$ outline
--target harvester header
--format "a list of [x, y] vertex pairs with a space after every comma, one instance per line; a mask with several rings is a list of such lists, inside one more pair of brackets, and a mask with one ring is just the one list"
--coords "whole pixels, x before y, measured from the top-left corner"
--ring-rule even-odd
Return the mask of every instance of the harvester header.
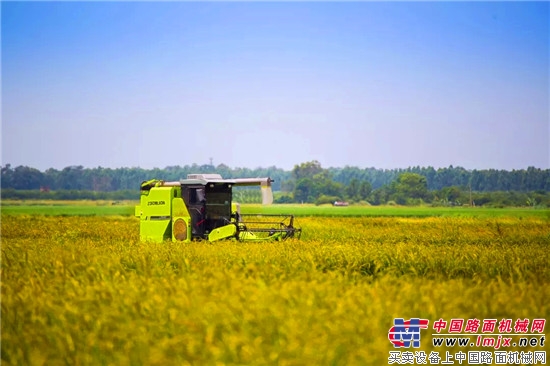
[[140, 240], [160, 242], [167, 240], [189, 242], [193, 240], [203, 240], [214, 241], [223, 239], [250, 240], [283, 240], [287, 238], [300, 236], [302, 230], [294, 227], [294, 217], [290, 215], [241, 215], [239, 203], [232, 202], [232, 188], [238, 186], [261, 186], [262, 204], [271, 204], [273, 200], [270, 178], [252, 178], [224, 179], [218, 174], [189, 174], [186, 179], [173, 182], [153, 179], [142, 183], [140, 189], [140, 205], [135, 207], [135, 215], [140, 218]]

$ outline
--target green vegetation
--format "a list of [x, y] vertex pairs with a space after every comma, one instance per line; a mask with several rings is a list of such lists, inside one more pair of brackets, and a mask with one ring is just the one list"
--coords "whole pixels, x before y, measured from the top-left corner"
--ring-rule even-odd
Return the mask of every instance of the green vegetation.
[[22, 205], [6, 206], [2, 205], [2, 214], [15, 215], [36, 215], [59, 216], [101, 216], [114, 215], [129, 216], [134, 214], [134, 207], [126, 205], [106, 206], [76, 205]]
[[[304, 231], [301, 239], [275, 243], [197, 242], [185, 245], [169, 242], [157, 244], [139, 242], [139, 221], [131, 216], [82, 216], [6, 215], [2, 206], [2, 340], [1, 357], [3, 365], [68, 364], [163, 365], [168, 364], [262, 364], [266, 365], [285, 364], [386, 365], [391, 346], [387, 333], [395, 317], [437, 319], [466, 318], [489, 319], [548, 318], [550, 314], [550, 219], [547, 210], [498, 210], [450, 208], [388, 208], [388, 218], [379, 207], [379, 217], [312, 217], [311, 212], [343, 212], [357, 207], [301, 206], [310, 213], [297, 221]], [[422, 349], [428, 353], [433, 350], [428, 331], [423, 336]], [[242, 211], [260, 210], [260, 206], [242, 205]], [[297, 206], [282, 206], [288, 213], [301, 208]], [[414, 211], [421, 214], [403, 218]]]
[[38, 190], [18, 190], [11, 188], [1, 190], [3, 200], [37, 200], [48, 201], [71, 200], [115, 201], [130, 200], [134, 200], [139, 197], [139, 189], [114, 191], [110, 192], [85, 190], [66, 190], [48, 191], [46, 192]]
[[[285, 171], [276, 167], [251, 169], [241, 168], [232, 169], [223, 164], [217, 166], [209, 165], [173, 166], [162, 169], [121, 168], [117, 169], [99, 168], [90, 169], [79, 166], [67, 167], [61, 170], [49, 169], [44, 172], [25, 166], [12, 167], [8, 164], [1, 168], [1, 179], [2, 197], [10, 199], [70, 199], [115, 200], [136, 199], [139, 185], [143, 180], [156, 179], [175, 181], [184, 178], [190, 173], [217, 173], [228, 179], [250, 177], [272, 177], [273, 190], [277, 192], [276, 203], [310, 203], [323, 204], [341, 200], [353, 202], [367, 202], [372, 205], [381, 205], [393, 203], [401, 205], [416, 205], [457, 206], [468, 205], [497, 207], [550, 206], [550, 169], [543, 170], [532, 167], [520, 170], [467, 170], [461, 167], [436, 168], [430, 167], [410, 167], [406, 169], [384, 169], [348, 167], [340, 168], [323, 168], [317, 160], [295, 165], [292, 171]], [[244, 203], [260, 202], [259, 192], [241, 191], [238, 200]]]
[[[323, 204], [332, 201], [347, 200], [353, 202], [365, 202], [372, 205], [393, 204], [415, 206], [430, 204], [436, 206], [474, 206], [507, 207], [535, 206], [546, 207], [550, 206], [550, 170], [546, 171], [531, 169], [523, 172], [515, 171], [510, 174], [490, 170], [487, 174], [488, 185], [482, 176], [475, 171], [470, 173], [461, 168], [451, 168], [446, 170], [422, 169], [418, 168], [392, 171], [393, 180], [382, 184], [373, 177], [355, 168], [344, 168], [343, 170], [323, 169], [318, 161], [313, 161], [294, 166], [292, 173], [292, 195], [278, 196], [275, 202], [280, 203], [297, 202]], [[533, 191], [525, 191], [528, 186]], [[507, 191], [497, 191], [503, 188]], [[523, 186], [517, 182], [522, 182]]]
[[[531, 208], [495, 208], [471, 207], [389, 206], [367, 206], [355, 205], [344, 207], [334, 207], [330, 205], [296, 204], [280, 204], [265, 206], [258, 204], [241, 204], [241, 214], [292, 214], [298, 217], [310, 216], [341, 217], [478, 217], [482, 218], [503, 217], [530, 218], [528, 217], [550, 218], [550, 210]], [[134, 216], [134, 207], [139, 201], [57, 201], [41, 200], [21, 201], [8, 200], [2, 202], [1, 211], [3, 215], [35, 215], [58, 216]]]
[[307, 205], [298, 205], [294, 204], [282, 205], [264, 206], [259, 205], [243, 205], [241, 208], [242, 213], [279, 214], [286, 214], [291, 213], [298, 217], [303, 216], [348, 217], [458, 217], [473, 218], [510, 217], [523, 218], [534, 217], [550, 219], [550, 210], [544, 209], [522, 208], [486, 208], [464, 207], [433, 207], [375, 206], [352, 206], [342, 207]]

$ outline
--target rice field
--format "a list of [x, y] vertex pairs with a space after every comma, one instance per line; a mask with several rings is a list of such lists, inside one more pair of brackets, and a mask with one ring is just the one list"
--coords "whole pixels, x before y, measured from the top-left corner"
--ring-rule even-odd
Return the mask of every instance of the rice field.
[[[299, 216], [296, 224], [304, 229], [301, 239], [270, 243], [208, 242], [152, 244], [139, 242], [139, 221], [132, 216], [100, 215], [93, 216], [10, 214], [2, 213], [1, 301], [1, 359], [3, 365], [380, 365], [388, 364], [388, 352], [394, 349], [387, 336], [394, 318], [422, 318], [431, 320], [456, 318], [499, 319], [548, 318], [550, 313], [550, 220], [547, 212], [501, 215], [349, 216]], [[428, 353], [433, 349], [427, 331], [421, 349]]]

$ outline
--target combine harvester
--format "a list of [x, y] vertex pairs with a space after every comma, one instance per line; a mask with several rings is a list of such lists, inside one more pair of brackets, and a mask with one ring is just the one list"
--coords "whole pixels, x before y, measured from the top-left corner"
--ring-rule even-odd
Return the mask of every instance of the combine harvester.
[[239, 186], [261, 186], [263, 204], [271, 204], [273, 200], [270, 178], [223, 179], [219, 174], [190, 174], [187, 178], [178, 182], [167, 182], [160, 180], [153, 180], [142, 182], [140, 190], [140, 205], [135, 207], [135, 216], [140, 217], [140, 240], [145, 241], [162, 242], [166, 240], [181, 242], [189, 242], [193, 240], [207, 240], [211, 242], [224, 239], [231, 239], [245, 241], [283, 240], [287, 238], [300, 237], [302, 229], [294, 228], [294, 215], [241, 215], [239, 203], [232, 202], [232, 188]]

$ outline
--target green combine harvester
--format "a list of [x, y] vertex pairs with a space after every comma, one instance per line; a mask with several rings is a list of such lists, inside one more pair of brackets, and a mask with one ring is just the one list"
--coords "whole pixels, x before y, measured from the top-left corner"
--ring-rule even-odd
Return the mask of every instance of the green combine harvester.
[[167, 182], [160, 180], [151, 180], [143, 182], [140, 189], [140, 205], [135, 207], [135, 216], [140, 217], [140, 240], [145, 241], [162, 242], [166, 240], [177, 242], [189, 242], [193, 240], [207, 240], [211, 242], [224, 239], [230, 239], [242, 241], [251, 241], [282, 240], [294, 237], [300, 238], [301, 228], [294, 228], [294, 215], [241, 215], [239, 203], [232, 202], [232, 188], [239, 186], [261, 186], [263, 204], [272, 204], [271, 178], [224, 179], [218, 174], [190, 174], [187, 178], [178, 182]]

